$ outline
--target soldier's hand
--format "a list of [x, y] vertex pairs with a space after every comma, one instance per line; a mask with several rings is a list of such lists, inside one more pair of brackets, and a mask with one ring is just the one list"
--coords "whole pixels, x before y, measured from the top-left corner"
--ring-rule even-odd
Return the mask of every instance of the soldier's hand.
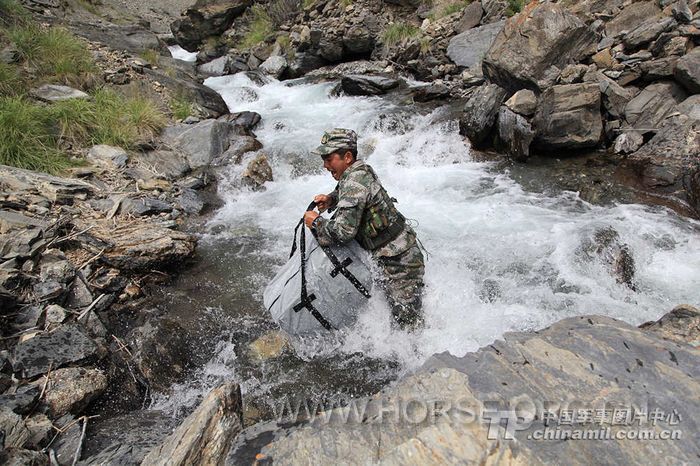
[[329, 196], [325, 194], [319, 194], [314, 197], [314, 201], [316, 202], [319, 212], [324, 212], [329, 207], [329, 203], [331, 200]]
[[304, 215], [304, 222], [307, 227], [311, 228], [311, 226], [313, 222], [319, 215], [317, 212], [313, 211], [306, 211]]

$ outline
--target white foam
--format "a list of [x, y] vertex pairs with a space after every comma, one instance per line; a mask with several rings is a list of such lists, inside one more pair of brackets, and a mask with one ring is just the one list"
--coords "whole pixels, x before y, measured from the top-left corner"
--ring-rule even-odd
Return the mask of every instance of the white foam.
[[188, 62], [195, 62], [196, 60], [197, 52], [189, 52], [178, 45], [168, 46], [169, 51], [170, 51], [173, 58], [176, 59]]

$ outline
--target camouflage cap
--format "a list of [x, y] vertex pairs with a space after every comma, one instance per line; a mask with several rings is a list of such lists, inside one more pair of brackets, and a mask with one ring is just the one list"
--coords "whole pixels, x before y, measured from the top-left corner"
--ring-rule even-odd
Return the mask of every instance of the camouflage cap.
[[312, 154], [317, 155], [324, 156], [344, 150], [357, 150], [357, 135], [355, 131], [349, 129], [339, 128], [334, 128], [333, 130], [325, 132], [321, 140], [321, 145], [311, 152]]

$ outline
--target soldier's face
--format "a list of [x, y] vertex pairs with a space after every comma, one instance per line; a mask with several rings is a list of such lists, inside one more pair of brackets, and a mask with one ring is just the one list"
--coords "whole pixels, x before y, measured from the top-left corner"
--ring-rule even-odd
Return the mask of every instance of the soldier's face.
[[347, 151], [343, 156], [338, 153], [334, 153], [323, 158], [324, 168], [329, 171], [335, 180], [339, 180], [344, 172], [354, 161], [351, 151]]

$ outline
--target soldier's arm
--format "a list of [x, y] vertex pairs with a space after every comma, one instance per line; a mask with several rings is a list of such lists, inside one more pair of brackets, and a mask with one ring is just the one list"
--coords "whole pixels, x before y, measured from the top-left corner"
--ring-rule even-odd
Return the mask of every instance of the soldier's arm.
[[330, 193], [327, 194], [328, 198], [329, 196], [328, 206], [327, 208], [328, 212], [332, 212], [336, 207], [338, 203], [338, 189], [336, 186], [336, 189]]
[[320, 217], [314, 222], [314, 227], [317, 234], [318, 242], [323, 246], [328, 246], [334, 244], [342, 244], [354, 239], [358, 231], [360, 222], [367, 200], [369, 193], [369, 189], [361, 183], [349, 181], [346, 186], [341, 187], [338, 191], [338, 200], [336, 206], [337, 210], [331, 219], [327, 219]]

